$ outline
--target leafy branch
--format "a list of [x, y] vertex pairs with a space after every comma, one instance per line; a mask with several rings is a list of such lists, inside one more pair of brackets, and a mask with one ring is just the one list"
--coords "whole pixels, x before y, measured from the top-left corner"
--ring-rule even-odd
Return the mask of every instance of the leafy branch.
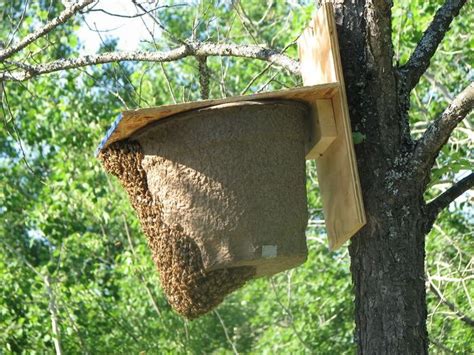
[[434, 120], [428, 127], [420, 139], [416, 143], [414, 154], [414, 160], [416, 168], [420, 175], [427, 176], [433, 163], [440, 150], [447, 141], [458, 123], [462, 121], [474, 108], [474, 84], [472, 83], [457, 95], [451, 103], [445, 110], [438, 119]]
[[23, 49], [35, 41], [39, 38], [44, 36], [53, 30], [60, 25], [64, 23], [78, 12], [95, 1], [96, 0], [82, 0], [68, 7], [57, 17], [47, 23], [43, 26], [32, 33], [28, 35], [16, 44], [10, 47], [0, 50], [0, 63], [5, 59], [10, 57], [16, 53]]
[[423, 74], [429, 66], [431, 59], [437, 50], [438, 46], [445, 36], [453, 19], [459, 14], [460, 10], [468, 0], [446, 0], [443, 6], [439, 8], [430, 24], [423, 35], [409, 59], [407, 63], [400, 68], [400, 72], [404, 86], [405, 94], [408, 94], [417, 84]]
[[474, 186], [474, 171], [456, 183], [452, 185], [449, 189], [442, 193], [426, 206], [427, 216], [429, 223], [430, 228], [437, 216], [443, 209], [448, 207], [450, 203], [460, 196], [465, 192]]

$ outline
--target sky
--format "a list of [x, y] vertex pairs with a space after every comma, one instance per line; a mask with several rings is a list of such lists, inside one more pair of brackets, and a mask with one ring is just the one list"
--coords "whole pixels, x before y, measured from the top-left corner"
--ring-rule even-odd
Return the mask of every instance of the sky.
[[[100, 35], [103, 39], [110, 37], [115, 37], [119, 39], [118, 46], [118, 50], [135, 50], [143, 39], [150, 40], [151, 38], [149, 31], [148, 33], [147, 27], [157, 35], [159, 36], [159, 30], [152, 20], [149, 16], [145, 16], [134, 18], [123, 18], [109, 15], [99, 11], [96, 11], [85, 14], [85, 19], [88, 25], [83, 25], [78, 33], [80, 41], [84, 44], [83, 54], [92, 54], [96, 52], [100, 46], [101, 42]], [[129, 0], [101, 0], [93, 9], [102, 9], [110, 13], [130, 16], [143, 12], [136, 8], [134, 4]], [[141, 0], [140, 3], [147, 7], [147, 1]], [[94, 31], [96, 29], [100, 31], [100, 34]]]

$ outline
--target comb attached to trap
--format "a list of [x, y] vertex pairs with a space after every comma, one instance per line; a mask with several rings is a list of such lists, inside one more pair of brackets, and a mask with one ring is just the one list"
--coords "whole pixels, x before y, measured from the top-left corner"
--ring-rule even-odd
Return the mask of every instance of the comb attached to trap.
[[305, 232], [307, 217], [304, 158], [316, 160], [330, 249], [338, 248], [365, 224], [365, 220], [344, 88], [332, 6], [324, 4], [298, 42], [303, 80], [307, 86], [295, 89], [221, 99], [185, 103], [123, 112], [99, 147], [99, 156], [107, 171], [117, 176], [128, 193], [133, 206], [137, 212], [159, 271], [162, 285], [170, 303], [176, 311], [190, 319], [207, 312], [221, 302], [225, 296], [252, 278], [274, 274], [305, 262], [307, 255]]

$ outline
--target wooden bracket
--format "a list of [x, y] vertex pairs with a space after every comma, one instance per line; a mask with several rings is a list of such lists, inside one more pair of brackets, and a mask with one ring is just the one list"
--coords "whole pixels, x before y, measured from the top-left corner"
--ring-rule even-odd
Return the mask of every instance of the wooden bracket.
[[[319, 132], [315, 132], [324, 138], [314, 139], [317, 143], [308, 153], [307, 158], [316, 159], [317, 173], [321, 193], [330, 249], [334, 250], [338, 248], [351, 237], [366, 223], [366, 219], [352, 138], [352, 132], [348, 110], [333, 8], [332, 3], [325, 3], [319, 9], [298, 41], [301, 73], [305, 85], [318, 85], [335, 82], [339, 83], [339, 89], [330, 100], [317, 100], [313, 105], [317, 107], [319, 127]], [[325, 103], [321, 101], [331, 101], [331, 105]], [[332, 137], [335, 132], [337, 137]]]
[[312, 116], [310, 132], [310, 139], [306, 148], [306, 160], [316, 159], [324, 153], [337, 136], [337, 132], [332, 103], [332, 99], [316, 99], [311, 104], [312, 112]]

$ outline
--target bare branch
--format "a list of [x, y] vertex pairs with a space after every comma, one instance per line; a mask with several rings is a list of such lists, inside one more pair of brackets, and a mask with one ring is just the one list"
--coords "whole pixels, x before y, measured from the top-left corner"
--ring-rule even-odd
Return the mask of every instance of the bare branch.
[[161, 5], [155, 7], [149, 10], [145, 10], [145, 11], [141, 13], [137, 13], [133, 15], [122, 14], [114, 13], [108, 11], [101, 8], [97, 9], [92, 9], [88, 12], [100, 12], [108, 15], [114, 17], [125, 18], [130, 19], [144, 16], [150, 13], [160, 9], [167, 8], [181, 7], [190, 6], [187, 4], [182, 3], [184, 4]]
[[259, 93], [264, 91], [272, 82], [276, 82], [280, 84], [282, 84], [276, 80], [275, 81], [276, 76], [280, 73], [276, 72], [267, 80], [267, 82], [266, 83], [262, 85], [259, 89], [257, 89], [256, 93]]
[[172, 98], [173, 101], [176, 105], [177, 101], [174, 92], [173, 88], [172, 88], [170, 80], [163, 63], [160, 63], [161, 68], [167, 84], [168, 89]]
[[468, 0], [446, 0], [444, 4], [436, 13], [432, 21], [423, 35], [412, 54], [407, 63], [400, 68], [400, 72], [405, 85], [406, 93], [409, 93], [416, 85], [423, 74], [429, 66], [430, 60], [435, 53], [440, 43], [449, 29], [449, 27], [454, 18], [458, 15], [460, 10], [467, 1]]
[[177, 37], [172, 33], [158, 20], [156, 16], [155, 16], [142, 5], [135, 0], [131, 0], [132, 2], [136, 7], [140, 9], [151, 18], [151, 19], [164, 33], [170, 37], [170, 39], [177, 43], [179, 43], [186, 46], [186, 42], [181, 39]]
[[246, 86], [240, 93], [240, 95], [245, 95], [245, 94], [255, 82], [257, 80], [263, 75], [271, 68], [272, 64], [271, 62], [267, 64], [263, 70], [258, 73], [250, 80]]
[[[25, 152], [21, 137], [17, 128], [15, 124], [15, 116], [12, 111], [4, 83], [0, 79], [0, 108], [3, 114], [2, 116], [6, 130], [13, 139], [15, 139], [22, 154], [22, 159], [27, 169], [32, 175], [36, 175], [36, 173], [29, 163], [28, 158]], [[9, 121], [11, 124], [12, 130], [9, 129]], [[6, 119], [8, 115], [11, 119]]]
[[[428, 72], [425, 72], [424, 75], [428, 82], [434, 86], [441, 93], [444, 98], [448, 103], [452, 101], [453, 97], [447, 87], [440, 82], [436, 80], [435, 75], [432, 74]], [[462, 122], [467, 129], [474, 130], [474, 128], [472, 124], [467, 120], [463, 120]]]
[[56, 355], [62, 355], [63, 353], [61, 343], [61, 336], [60, 332], [58, 312], [56, 303], [56, 299], [52, 287], [51, 283], [51, 279], [49, 275], [45, 275], [43, 279], [49, 302], [48, 304], [48, 308], [50, 312], [51, 316], [51, 320], [53, 339], [54, 347], [55, 345]]
[[23, 263], [32, 271], [43, 280], [44, 280], [44, 275], [37, 270], [21, 253], [12, 247], [4, 240], [0, 240], [1, 243], [13, 254], [20, 258]]
[[81, 351], [84, 355], [88, 355], [91, 353], [85, 341], [81, 331], [78, 326], [72, 315], [66, 302], [61, 302], [63, 301], [59, 300], [61, 306], [65, 311], [74, 330], [75, 331], [79, 341], [81, 347]]
[[230, 337], [227, 329], [220, 315], [217, 310], [214, 310], [214, 312], [218, 318], [224, 331], [225, 336], [227, 340], [231, 346], [234, 354], [239, 354], [236, 348], [234, 343]]
[[437, 81], [434, 75], [428, 72], [425, 72], [424, 75], [427, 81], [440, 91], [443, 96], [447, 102], [451, 102], [453, 99], [453, 97], [447, 88], [443, 85]]
[[247, 33], [257, 45], [258, 42], [252, 31], [256, 32], [258, 36], [258, 32], [253, 24], [253, 23], [249, 18], [242, 6], [240, 1], [236, 1], [234, 5], [234, 9], [238, 16], [243, 27]]
[[207, 56], [229, 56], [249, 58], [272, 62], [294, 74], [299, 74], [299, 62], [283, 54], [278, 50], [270, 49], [254, 45], [220, 44], [205, 42], [189, 42], [186, 44], [167, 51], [157, 52], [146, 52], [142, 51], [128, 52], [112, 52], [95, 55], [86, 55], [78, 58], [62, 59], [43, 64], [29, 65], [27, 70], [22, 70], [11, 72], [0, 72], [0, 80], [11, 81], [23, 81], [39, 75], [65, 70], [106, 63], [129, 61], [166, 62], [175, 61], [190, 56], [204, 57]]
[[435, 220], [437, 216], [444, 208], [448, 207], [450, 203], [474, 186], [474, 172], [470, 173], [470, 174], [451, 186], [450, 188], [441, 194], [426, 206], [427, 211], [427, 215], [430, 220], [431, 224]]
[[270, 277], [270, 284], [275, 296], [276, 301], [280, 307], [284, 310], [287, 315], [289, 319], [289, 323], [295, 335], [304, 348], [306, 348], [312, 354], [313, 350], [306, 342], [301, 336], [299, 332], [294, 324], [294, 317], [292, 312], [290, 308], [284, 305], [280, 299], [279, 294], [278, 294], [274, 280], [273, 276], [271, 279]]
[[15, 27], [12, 32], [9, 36], [10, 37], [5, 47], [9, 47], [13, 41], [15, 37], [16, 34], [20, 28], [22, 24], [26, 14], [26, 12], [29, 6], [29, 1], [31, 0], [27, 0], [25, 3], [22, 13], [19, 20], [17, 22]]
[[19, 42], [8, 48], [0, 50], [0, 62], [16, 53], [29, 45], [35, 41], [39, 38], [45, 35], [54, 29], [58, 26], [64, 23], [78, 12], [96, 0], [82, 0], [68, 7], [57, 17], [47, 23], [42, 27], [32, 33], [28, 35]]
[[463, 90], [451, 103], [442, 114], [439, 118], [432, 122], [428, 127], [421, 138], [416, 143], [414, 158], [418, 171], [429, 173], [430, 168], [443, 145], [446, 143], [455, 127], [471, 112], [474, 107], [474, 85], [472, 82], [468, 87]]
[[458, 319], [471, 326], [472, 327], [474, 327], [474, 320], [467, 316], [457, 309], [455, 305], [446, 299], [445, 297], [432, 281], [430, 278], [428, 280], [430, 288], [430, 289], [442, 303], [446, 305], [451, 311], [455, 313], [458, 318]]
[[[269, 62], [262, 71], [252, 78], [245, 88], [241, 91], [240, 95], [244, 95], [247, 92], [257, 79], [258, 79], [264, 74], [272, 67], [274, 63], [273, 62]], [[295, 44], [297, 39], [294, 40], [296, 41], [293, 41], [288, 44], [284, 47], [280, 53], [284, 53], [289, 47]]]
[[429, 341], [430, 341], [431, 345], [432, 344], [443, 351], [444, 354], [455, 354], [452, 350], [448, 348], [444, 345], [436, 340], [430, 337]]
[[265, 20], [269, 14], [274, 5], [274, 0], [269, 0], [268, 3], [267, 7], [264, 13], [260, 19], [258, 21], [256, 25], [258, 26], [262, 25]]

